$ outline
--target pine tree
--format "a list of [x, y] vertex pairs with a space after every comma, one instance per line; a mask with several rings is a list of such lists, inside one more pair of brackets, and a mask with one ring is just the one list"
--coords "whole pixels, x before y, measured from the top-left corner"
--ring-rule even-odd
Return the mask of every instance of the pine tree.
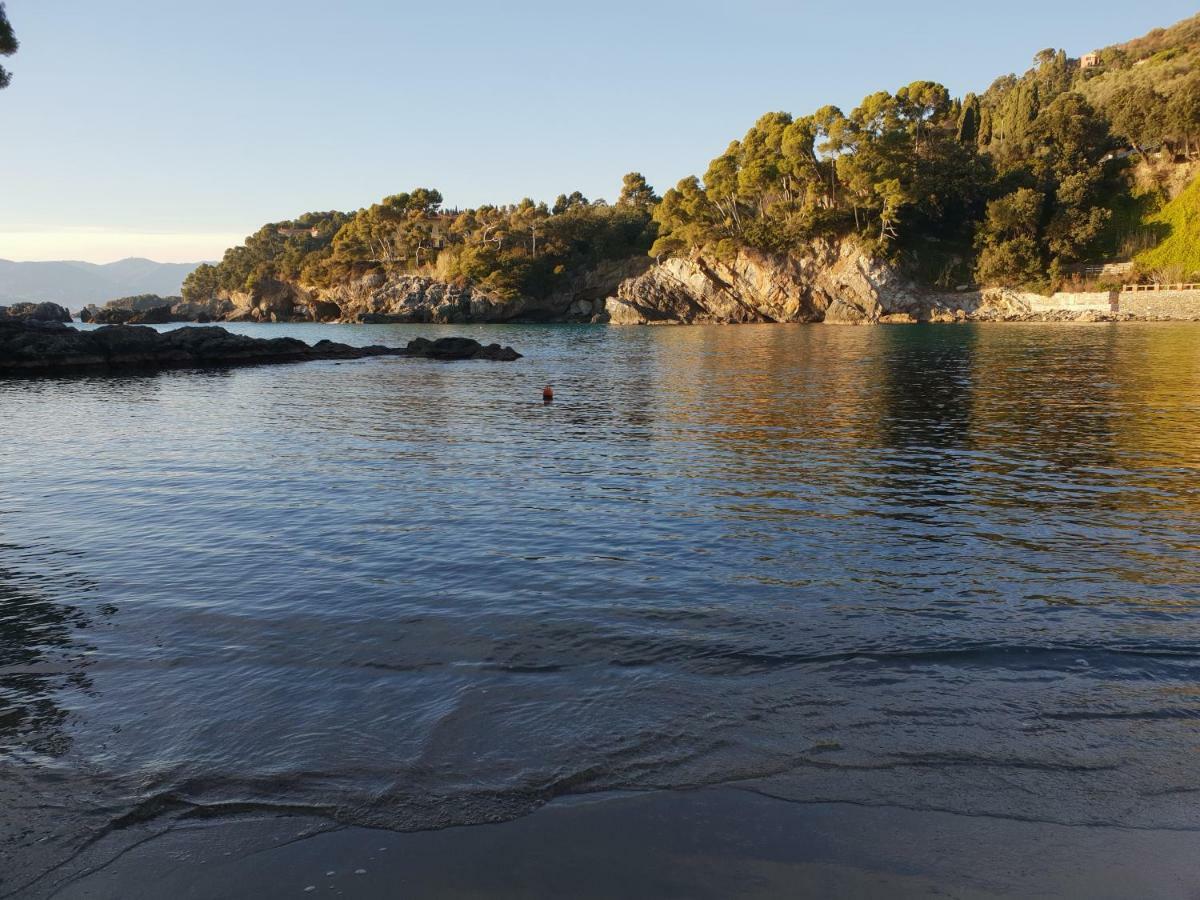
[[[4, 3], [0, 1], [0, 56], [12, 56], [20, 46], [7, 16]], [[11, 81], [11, 74], [4, 67], [0, 65], [0, 89], [7, 87]]]

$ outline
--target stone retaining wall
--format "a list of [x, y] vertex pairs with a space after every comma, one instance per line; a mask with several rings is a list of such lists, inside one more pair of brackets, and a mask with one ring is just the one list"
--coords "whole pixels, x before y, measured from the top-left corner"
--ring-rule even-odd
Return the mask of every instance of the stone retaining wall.
[[1151, 316], [1181, 319], [1200, 319], [1200, 290], [1188, 290], [1184, 291], [1166, 291], [1122, 292], [1119, 296], [1119, 312], [1143, 316]]
[[1083, 292], [1079, 293], [1059, 292], [1048, 298], [1037, 295], [1023, 295], [1032, 312], [1071, 311], [1091, 311], [1107, 313], [1117, 311], [1117, 292]]

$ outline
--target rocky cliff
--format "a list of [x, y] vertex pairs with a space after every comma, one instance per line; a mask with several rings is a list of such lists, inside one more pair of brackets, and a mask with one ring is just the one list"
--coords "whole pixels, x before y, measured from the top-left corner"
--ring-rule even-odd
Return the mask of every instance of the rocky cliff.
[[648, 257], [609, 261], [570, 279], [550, 296], [506, 298], [470, 284], [451, 283], [426, 275], [372, 273], [326, 289], [264, 278], [251, 291], [226, 293], [200, 302], [185, 303], [177, 298], [159, 298], [168, 305], [130, 311], [124, 308], [98, 310], [94, 322], [154, 324], [173, 321], [333, 322], [400, 323], [605, 322], [624, 324], [783, 323], [818, 322], [841, 324], [1092, 319], [1111, 317], [1091, 310], [1048, 309], [1046, 298], [1007, 289], [937, 291], [918, 285], [893, 266], [865, 252], [853, 241], [813, 243], [803, 254], [775, 256], [744, 249], [728, 260], [702, 253], [652, 264]]
[[30, 320], [48, 322], [59, 322], [66, 323], [71, 321], [71, 315], [65, 307], [51, 302], [24, 302], [8, 306], [0, 306], [0, 320]]
[[952, 321], [974, 316], [989, 305], [978, 292], [936, 293], [919, 287], [890, 266], [864, 253], [853, 243], [816, 242], [801, 256], [772, 256], [744, 249], [731, 259], [721, 260], [701, 254], [663, 261], [639, 277], [623, 281], [605, 306], [612, 324], [648, 324], [806, 322], [851, 323]]
[[606, 299], [616, 291], [622, 282], [645, 272], [652, 262], [647, 258], [607, 261], [568, 280], [562, 288], [544, 297], [506, 298], [472, 285], [452, 283], [423, 275], [386, 275], [378, 271], [329, 288], [315, 288], [285, 281], [263, 280], [252, 291], [227, 293], [211, 300], [206, 308], [229, 321], [407, 322], [412, 323], [588, 322], [604, 315]]
[[176, 322], [208, 322], [222, 320], [234, 310], [233, 304], [226, 300], [215, 298], [207, 302], [198, 303], [185, 301], [179, 296], [139, 295], [107, 301], [102, 307], [91, 303], [80, 311], [81, 322], [105, 325], [136, 324], [162, 324]]

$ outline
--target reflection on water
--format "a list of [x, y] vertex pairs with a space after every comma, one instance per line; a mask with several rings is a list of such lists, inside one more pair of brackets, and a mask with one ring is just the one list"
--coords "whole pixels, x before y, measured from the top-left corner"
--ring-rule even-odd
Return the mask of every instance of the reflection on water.
[[[382, 359], [116, 379], [0, 380], [2, 533], [42, 559], [70, 546], [69, 565], [0, 563], [4, 700], [0, 747], [36, 750], [2, 756], [6, 778], [55, 814], [34, 827], [0, 819], [19, 871], [30, 876], [99, 833], [181, 816], [266, 808], [311, 810], [338, 820], [412, 829], [516, 815], [563, 793], [740, 781], [782, 797], [898, 804], [1057, 821], [1196, 827], [1194, 745], [1200, 714], [1200, 477], [1200, 329], [1170, 326], [829, 328], [808, 326], [654, 329], [571, 327], [454, 328], [518, 347], [527, 358], [506, 365]], [[421, 326], [244, 326], [244, 330], [387, 344], [445, 330]], [[555, 384], [556, 403], [540, 403], [544, 383]]]
[[[93, 616], [65, 599], [83, 600], [91, 586], [72, 569], [73, 552], [43, 553], [26, 546], [0, 542], [0, 811], [0, 896], [7, 896], [29, 878], [27, 872], [43, 870], [62, 858], [57, 836], [79, 834], [79, 828], [62, 829], [63, 818], [77, 816], [75, 771], [80, 761], [72, 758], [72, 710], [92, 689], [87, 657], [95, 649], [87, 640]], [[105, 604], [95, 607], [97, 617], [109, 617], [116, 609]], [[0, 506], [0, 541], [7, 530], [6, 509]], [[6, 480], [0, 491], [12, 485]], [[0, 492], [0, 501], [10, 499]]]
[[[68, 716], [59, 699], [65, 689], [86, 690], [90, 685], [83, 664], [88, 646], [81, 641], [78, 632], [86, 626], [87, 619], [77, 608], [46, 598], [39, 590], [40, 577], [6, 567], [5, 561], [27, 554], [27, 548], [0, 544], [0, 758], [23, 758], [30, 754], [58, 757], [69, 750], [69, 738], [63, 729]], [[52, 588], [60, 590], [67, 586], [59, 580]]]

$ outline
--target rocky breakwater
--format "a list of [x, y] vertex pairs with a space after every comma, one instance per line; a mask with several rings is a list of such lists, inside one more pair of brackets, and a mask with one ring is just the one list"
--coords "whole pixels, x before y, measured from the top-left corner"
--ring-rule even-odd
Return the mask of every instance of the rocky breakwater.
[[979, 292], [937, 293], [920, 288], [894, 267], [867, 254], [851, 242], [816, 242], [799, 255], [777, 256], [744, 249], [728, 260], [701, 254], [665, 260], [640, 276], [624, 281], [606, 303], [607, 317], [614, 324], [664, 324], [813, 322], [853, 324], [964, 320], [977, 313], [983, 301]]
[[356, 359], [379, 356], [402, 356], [449, 360], [481, 359], [505, 361], [521, 358], [515, 350], [495, 344], [485, 346], [468, 338], [415, 339], [402, 349], [379, 346], [355, 347], [326, 340], [310, 345], [297, 339], [285, 337], [266, 339], [235, 335], [220, 327], [186, 327], [164, 332], [142, 326], [106, 326], [85, 332], [62, 324], [26, 320], [0, 319], [0, 373], [46, 373], [84, 369], [142, 369], [216, 367], [284, 363], [329, 359]]

